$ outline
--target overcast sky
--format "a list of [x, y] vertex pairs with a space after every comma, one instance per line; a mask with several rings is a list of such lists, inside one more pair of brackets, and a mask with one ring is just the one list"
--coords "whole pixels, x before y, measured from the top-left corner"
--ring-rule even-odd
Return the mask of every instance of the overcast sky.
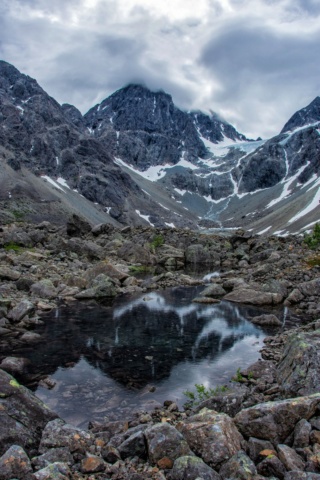
[[266, 138], [278, 133], [284, 124], [294, 112], [310, 103], [320, 92], [320, 0], [59, 0], [0, 0], [0, 58], [13, 64], [21, 71], [35, 78], [48, 93], [61, 103], [72, 103], [83, 112], [129, 82], [143, 83], [151, 89], [162, 89], [171, 94], [176, 105], [184, 109], [214, 110], [248, 136]]

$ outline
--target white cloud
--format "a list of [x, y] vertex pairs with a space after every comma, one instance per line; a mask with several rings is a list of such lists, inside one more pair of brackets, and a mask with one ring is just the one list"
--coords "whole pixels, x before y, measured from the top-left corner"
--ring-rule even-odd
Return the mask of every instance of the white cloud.
[[142, 82], [153, 89], [162, 89], [171, 94], [176, 104], [182, 108], [211, 109], [222, 115], [242, 132], [252, 136], [269, 136], [278, 132], [294, 111], [306, 105], [320, 93], [320, 68], [317, 61], [317, 54], [320, 37], [319, 2], [314, 0], [196, 0], [163, 0], [159, 3], [151, 0], [57, 0], [50, 2], [44, 0], [2, 0], [0, 7], [1, 57], [36, 79], [45, 90], [60, 102], [72, 103], [83, 112], [129, 82]]

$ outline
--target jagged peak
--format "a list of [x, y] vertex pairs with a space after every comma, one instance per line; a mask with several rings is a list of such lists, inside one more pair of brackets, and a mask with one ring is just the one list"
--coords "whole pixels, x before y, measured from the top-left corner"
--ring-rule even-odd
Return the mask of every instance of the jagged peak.
[[299, 127], [307, 126], [308, 125], [320, 121], [320, 96], [317, 96], [310, 104], [294, 113], [294, 115], [290, 118], [281, 131], [281, 133], [285, 133], [293, 130]]

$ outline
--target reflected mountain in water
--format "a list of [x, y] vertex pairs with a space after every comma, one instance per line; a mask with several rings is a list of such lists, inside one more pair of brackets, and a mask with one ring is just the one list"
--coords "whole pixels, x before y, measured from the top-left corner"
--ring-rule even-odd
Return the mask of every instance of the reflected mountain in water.
[[36, 351], [23, 352], [32, 362], [34, 373], [43, 372], [53, 374], [58, 367], [69, 367], [83, 358], [92, 366], [128, 388], [140, 389], [149, 383], [162, 380], [170, 376], [171, 369], [181, 362], [189, 361], [195, 363], [205, 359], [211, 362], [234, 347], [237, 342], [248, 336], [259, 337], [263, 334], [262, 330], [245, 319], [257, 314], [257, 309], [246, 306], [242, 307], [226, 302], [210, 305], [191, 303], [193, 299], [203, 287], [169, 289], [160, 293], [156, 292], [118, 300], [112, 308], [78, 304], [74, 306], [61, 307], [45, 318], [45, 326], [37, 330], [43, 337], [44, 341], [37, 347]]

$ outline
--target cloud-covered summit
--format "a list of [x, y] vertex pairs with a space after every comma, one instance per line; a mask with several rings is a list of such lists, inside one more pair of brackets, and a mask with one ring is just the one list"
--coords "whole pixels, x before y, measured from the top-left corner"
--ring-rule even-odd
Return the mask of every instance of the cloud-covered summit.
[[320, 91], [320, 67], [317, 59], [320, 40], [320, 6], [317, 0], [198, 0], [196, 8], [193, 0], [179, 0], [156, 2], [149, 0], [57, 0], [49, 3], [44, 0], [4, 0], [0, 6], [0, 26], [1, 32], [0, 57], [16, 66], [20, 70], [37, 79], [43, 88], [60, 102], [72, 103], [84, 112], [110, 94], [128, 83], [142, 83], [155, 90], [162, 89], [171, 94], [175, 103], [185, 109], [214, 110], [250, 137], [261, 135], [267, 137], [277, 133], [291, 114], [311, 101]]

